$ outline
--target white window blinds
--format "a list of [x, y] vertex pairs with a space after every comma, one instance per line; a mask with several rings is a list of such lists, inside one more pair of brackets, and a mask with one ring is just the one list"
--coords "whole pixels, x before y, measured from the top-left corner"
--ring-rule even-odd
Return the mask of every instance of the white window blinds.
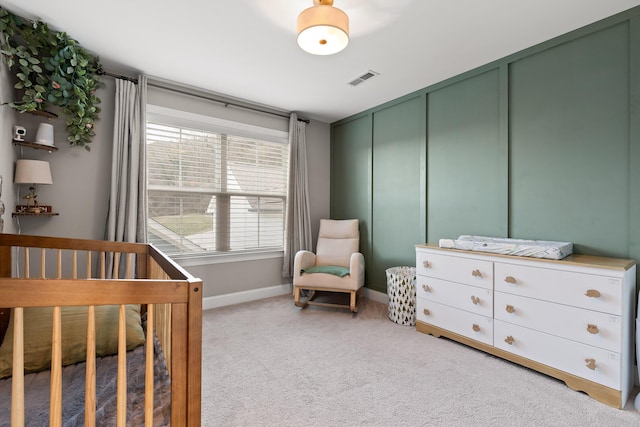
[[189, 120], [168, 114], [154, 114], [151, 107], [147, 122], [148, 237], [150, 241], [170, 255], [197, 255], [262, 250], [282, 250], [283, 243], [287, 177], [288, 149], [286, 133], [265, 129], [263, 139], [259, 138], [261, 129], [240, 124], [234, 129], [233, 123], [204, 119], [200, 123], [194, 114]]

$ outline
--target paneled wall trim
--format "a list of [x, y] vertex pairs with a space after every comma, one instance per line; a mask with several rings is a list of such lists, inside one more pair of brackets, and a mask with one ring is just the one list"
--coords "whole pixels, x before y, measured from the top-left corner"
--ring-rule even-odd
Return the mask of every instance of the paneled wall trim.
[[331, 216], [335, 218], [355, 217], [361, 219], [362, 247], [367, 263], [366, 287], [386, 292], [385, 269], [399, 265], [414, 265], [414, 245], [467, 234], [574, 242], [574, 252], [640, 260], [640, 6], [629, 10], [332, 124], [331, 129]]

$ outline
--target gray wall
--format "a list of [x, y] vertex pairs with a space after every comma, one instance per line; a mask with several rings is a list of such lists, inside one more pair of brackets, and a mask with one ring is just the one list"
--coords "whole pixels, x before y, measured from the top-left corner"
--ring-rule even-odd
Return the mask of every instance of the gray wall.
[[[98, 239], [103, 238], [109, 194], [111, 147], [113, 121], [113, 98], [114, 82], [110, 79], [106, 79], [106, 86], [97, 92], [101, 100], [102, 113], [95, 125], [97, 136], [91, 144], [91, 152], [77, 147], [71, 147], [66, 141], [65, 117], [47, 120], [41, 117], [25, 113], [20, 115], [6, 105], [2, 107], [3, 120], [0, 124], [0, 130], [4, 136], [0, 151], [0, 173], [5, 179], [3, 195], [7, 211], [5, 215], [5, 232], [63, 237]], [[37, 187], [38, 201], [44, 205], [50, 205], [61, 215], [54, 217], [29, 217], [23, 216], [11, 219], [11, 211], [15, 208], [18, 186], [13, 185], [14, 160], [20, 158], [43, 160], [50, 162], [53, 181], [53, 185], [42, 185]], [[46, 151], [11, 145], [13, 125], [17, 124], [27, 128], [27, 140], [33, 141], [39, 123], [44, 121], [53, 124], [55, 129], [55, 144], [60, 151], [50, 153]], [[13, 99], [13, 92], [8, 81], [8, 75], [2, 74], [2, 102], [7, 102]], [[28, 186], [22, 184], [19, 189], [20, 198], [28, 192]], [[18, 204], [24, 204], [24, 200], [20, 199]], [[3, 62], [2, 68], [7, 69]]]
[[[11, 217], [11, 212], [15, 204], [15, 195], [13, 183], [13, 173], [14, 155], [12, 147], [10, 143], [12, 130], [12, 127], [15, 121], [15, 114], [13, 110], [6, 106], [0, 107], [0, 129], [5, 136], [0, 143], [0, 175], [3, 179], [2, 191], [0, 197], [5, 206], [5, 212], [1, 217], [4, 221], [4, 226], [3, 228], [5, 233], [14, 233], [14, 226]], [[0, 103], [4, 103], [11, 99], [9, 94], [12, 93], [11, 86], [9, 82], [8, 71], [6, 65], [2, 62], [0, 65]]]
[[[34, 137], [41, 117], [28, 114], [18, 114], [7, 106], [0, 107], [0, 131], [5, 136], [0, 146], [0, 173], [4, 178], [2, 199], [6, 207], [4, 232], [48, 236], [99, 239], [103, 238], [109, 197], [115, 83], [113, 79], [105, 77], [106, 86], [97, 93], [102, 100], [100, 120], [95, 123], [97, 135], [91, 145], [91, 151], [69, 146], [65, 141], [64, 116], [50, 121], [55, 127], [56, 144], [60, 151], [49, 153], [45, 151], [11, 145], [12, 126], [17, 123], [27, 128], [27, 140]], [[281, 273], [282, 257], [263, 260], [236, 262], [187, 267], [188, 271], [204, 280], [204, 297], [213, 296], [282, 284]], [[19, 221], [10, 217], [16, 203], [16, 187], [13, 183], [14, 164], [18, 157], [50, 161], [54, 184], [38, 186], [38, 199], [40, 203], [50, 205], [61, 215], [53, 217], [20, 217]], [[329, 212], [329, 153], [330, 147], [329, 124], [312, 121], [307, 128], [307, 141], [309, 156], [311, 207], [315, 236], [319, 219], [327, 216]], [[0, 93], [2, 102], [8, 102], [14, 97], [4, 62], [0, 69]], [[28, 188], [20, 188], [20, 196], [24, 195]]]

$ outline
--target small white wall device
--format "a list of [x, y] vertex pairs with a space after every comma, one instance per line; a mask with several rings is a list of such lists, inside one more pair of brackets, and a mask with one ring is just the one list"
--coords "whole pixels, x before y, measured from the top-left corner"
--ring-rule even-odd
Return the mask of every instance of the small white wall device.
[[15, 125], [13, 127], [14, 132], [13, 139], [16, 141], [25, 141], [26, 130], [24, 127]]

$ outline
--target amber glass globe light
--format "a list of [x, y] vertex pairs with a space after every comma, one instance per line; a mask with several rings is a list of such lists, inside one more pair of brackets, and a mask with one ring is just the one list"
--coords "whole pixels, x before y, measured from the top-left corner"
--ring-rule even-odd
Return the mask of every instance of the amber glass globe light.
[[314, 6], [305, 10], [298, 15], [297, 26], [298, 35], [297, 40], [300, 47], [307, 52], [316, 55], [330, 55], [339, 52], [345, 48], [349, 41], [349, 19], [345, 12], [337, 8], [333, 7], [333, 0], [313, 0]]

